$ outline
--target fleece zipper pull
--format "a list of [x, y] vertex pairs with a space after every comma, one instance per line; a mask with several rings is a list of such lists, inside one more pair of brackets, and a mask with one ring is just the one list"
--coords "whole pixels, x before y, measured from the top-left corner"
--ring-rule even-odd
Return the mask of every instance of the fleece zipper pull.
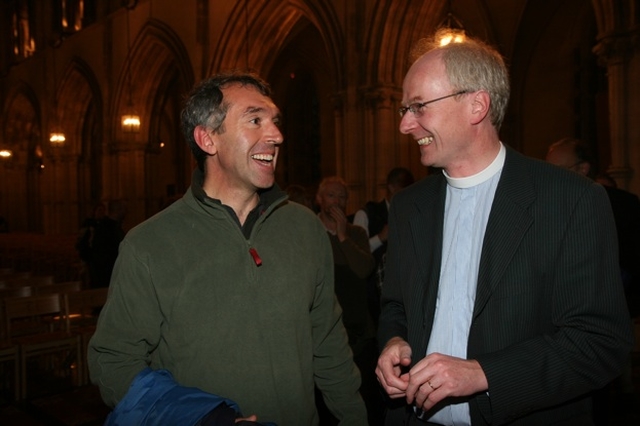
[[249, 248], [249, 253], [250, 253], [257, 267], [262, 265], [262, 260], [259, 255], [256, 249], [252, 247]]

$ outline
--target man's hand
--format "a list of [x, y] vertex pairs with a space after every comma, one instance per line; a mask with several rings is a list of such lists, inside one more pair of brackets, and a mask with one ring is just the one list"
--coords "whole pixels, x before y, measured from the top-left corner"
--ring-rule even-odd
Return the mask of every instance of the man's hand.
[[385, 224], [381, 231], [377, 234], [381, 242], [386, 242], [388, 237], [388, 225]]
[[411, 361], [411, 349], [407, 342], [397, 336], [388, 341], [379, 358], [376, 369], [376, 373], [378, 380], [384, 389], [391, 398], [398, 398], [406, 396], [406, 390], [409, 383], [409, 373], [402, 374], [402, 367], [406, 367], [410, 365]]
[[235, 423], [237, 423], [245, 421], [253, 422], [257, 422], [257, 416], [255, 415], [251, 415], [251, 416], [244, 418], [237, 418], [235, 419]]
[[407, 402], [426, 411], [445, 398], [450, 397], [468, 396], [488, 389], [488, 383], [485, 375], [479, 363], [475, 360], [468, 360], [449, 356], [433, 352], [421, 360], [409, 372], [409, 381], [406, 391]]
[[347, 217], [344, 211], [340, 207], [336, 206], [332, 206], [329, 211], [330, 215], [336, 223], [336, 234], [340, 242], [344, 241], [347, 237], [346, 233], [347, 223], [348, 222]]

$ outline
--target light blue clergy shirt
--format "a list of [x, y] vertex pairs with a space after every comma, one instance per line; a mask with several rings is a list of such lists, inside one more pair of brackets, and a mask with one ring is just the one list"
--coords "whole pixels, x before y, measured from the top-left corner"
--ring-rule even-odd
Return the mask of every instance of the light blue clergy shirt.
[[[433, 326], [427, 349], [427, 354], [435, 352], [465, 359], [467, 358], [467, 345], [475, 300], [480, 257], [486, 227], [497, 186], [505, 160], [506, 148], [502, 144], [498, 155], [488, 167], [475, 175], [463, 178], [453, 178], [444, 173], [448, 183], [445, 204], [441, 270]], [[433, 423], [460, 426], [471, 424], [468, 402], [447, 404], [438, 410], [424, 413], [422, 417]]]

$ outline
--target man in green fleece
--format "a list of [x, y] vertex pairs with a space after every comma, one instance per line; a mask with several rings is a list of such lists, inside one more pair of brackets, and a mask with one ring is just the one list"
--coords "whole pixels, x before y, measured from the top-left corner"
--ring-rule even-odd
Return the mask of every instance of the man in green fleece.
[[276, 161], [283, 138], [279, 128], [280, 113], [270, 98], [270, 86], [254, 74], [222, 74], [199, 83], [190, 94], [182, 113], [183, 131], [197, 162], [190, 190], [178, 201], [130, 231], [122, 243], [112, 277], [109, 297], [100, 317], [97, 330], [90, 342], [88, 360], [92, 381], [98, 385], [105, 403], [114, 407], [126, 393], [134, 378], [147, 367], [168, 370], [181, 386], [194, 387], [235, 401], [246, 415], [256, 415], [259, 422], [273, 422], [280, 426], [317, 425], [319, 421], [314, 399], [314, 385], [322, 392], [325, 402], [342, 425], [366, 425], [366, 411], [358, 390], [361, 378], [354, 364], [333, 289], [333, 258], [325, 229], [311, 210], [287, 200], [286, 194], [273, 182]]

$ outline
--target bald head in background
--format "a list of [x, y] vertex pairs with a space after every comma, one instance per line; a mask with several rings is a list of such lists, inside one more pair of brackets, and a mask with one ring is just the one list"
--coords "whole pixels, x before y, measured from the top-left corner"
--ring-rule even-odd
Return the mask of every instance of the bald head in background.
[[545, 159], [549, 163], [578, 173], [588, 177], [591, 177], [591, 157], [587, 148], [580, 140], [573, 138], [563, 138], [549, 146]]

